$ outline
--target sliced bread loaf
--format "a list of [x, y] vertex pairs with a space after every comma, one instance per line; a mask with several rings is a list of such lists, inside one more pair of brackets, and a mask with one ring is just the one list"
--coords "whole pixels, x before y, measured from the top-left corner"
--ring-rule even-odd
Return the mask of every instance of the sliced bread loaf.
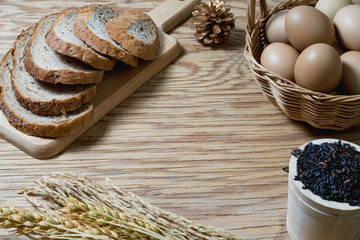
[[92, 66], [92, 67], [108, 71], [114, 67], [116, 60], [107, 56], [101, 54], [97, 52], [77, 37], [75, 35], [73, 31], [73, 26], [77, 21], [78, 9], [74, 8], [69, 8], [62, 12], [59, 16], [55, 21], [50, 30], [46, 36], [46, 41], [49, 46], [54, 50], [60, 53], [77, 59]]
[[14, 65], [11, 78], [16, 97], [20, 104], [27, 109], [37, 114], [46, 114], [57, 115], [62, 113], [65, 114], [66, 112], [73, 111], [81, 107], [83, 104], [91, 101], [95, 95], [95, 84], [83, 85], [73, 85], [55, 84], [39, 81], [30, 76], [24, 67], [24, 60], [23, 55], [25, 47], [29, 41], [34, 30], [33, 26], [20, 34], [14, 44], [14, 58], [13, 63]]
[[103, 54], [105, 54], [121, 61], [131, 66], [138, 66], [137, 58], [132, 54], [126, 50], [120, 45], [111, 39], [108, 35], [106, 31], [106, 24], [109, 19], [114, 18], [118, 16], [118, 14], [110, 8], [106, 6], [102, 5], [90, 5], [79, 9], [78, 21], [74, 26], [74, 31], [75, 35], [85, 42], [97, 51]]
[[57, 116], [43, 115], [37, 115], [26, 109], [21, 106], [16, 99], [11, 83], [11, 72], [13, 65], [13, 48], [4, 57], [0, 65], [0, 84], [1, 88], [0, 99], [0, 107], [10, 124], [20, 131], [26, 134], [31, 135], [45, 137], [58, 137], [70, 134], [83, 126], [92, 119], [93, 111], [93, 105], [90, 103], [84, 105], [78, 110], [70, 114]]
[[35, 31], [25, 49], [24, 54], [24, 62], [26, 70], [35, 78], [39, 80], [52, 83], [75, 84], [85, 84], [98, 83], [101, 81], [103, 74], [103, 70], [95, 70], [91, 67], [75, 59], [58, 53], [48, 46], [45, 40], [45, 36], [58, 16], [58, 14], [51, 14], [41, 19], [36, 26]]
[[151, 18], [147, 15], [139, 11], [124, 10], [124, 11], [120, 13], [118, 17], [110, 19], [107, 22], [106, 29], [109, 37], [118, 43], [124, 48], [137, 57], [141, 58], [145, 60], [151, 60], [155, 59], [158, 55], [160, 44], [159, 40], [157, 27]]

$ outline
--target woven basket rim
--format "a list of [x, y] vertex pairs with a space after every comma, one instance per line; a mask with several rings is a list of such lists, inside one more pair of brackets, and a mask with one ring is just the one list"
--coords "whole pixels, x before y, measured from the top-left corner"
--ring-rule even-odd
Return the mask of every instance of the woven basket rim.
[[[263, 49], [269, 44], [266, 39], [265, 34], [265, 25], [272, 15], [284, 9], [290, 9], [296, 6], [305, 5], [310, 5], [314, 6], [318, 0], [287, 0], [268, 10], [266, 0], [253, 0], [248, 0], [248, 23], [246, 31], [244, 54], [253, 77], [261, 88], [263, 94], [267, 97], [270, 102], [278, 107], [291, 119], [305, 122], [316, 128], [342, 130], [356, 125], [360, 125], [360, 94], [352, 95], [335, 95], [327, 93], [316, 92], [299, 86], [296, 83], [282, 77], [268, 70], [260, 64], [260, 59]], [[258, 1], [260, 9], [260, 14], [255, 20], [255, 6]]]
[[[359, 101], [360, 103], [360, 94], [356, 94], [350, 95], [340, 94], [334, 95], [334, 94], [318, 92], [310, 90], [300, 86], [295, 83], [267, 69], [260, 64], [255, 58], [251, 47], [249, 42], [259, 39], [252, 38], [253, 32], [261, 30], [262, 21], [264, 26], [272, 15], [278, 12], [287, 9], [291, 9], [287, 6], [294, 7], [298, 5], [304, 5], [298, 2], [303, 2], [308, 3], [310, 6], [314, 0], [307, 1], [295, 0], [288, 0], [278, 4], [278, 5], [269, 10], [264, 18], [260, 16], [257, 18], [253, 27], [252, 33], [249, 32], [249, 26], [246, 30], [246, 38], [244, 52], [250, 68], [251, 68], [251, 64], [255, 65], [259, 69], [266, 75], [270, 75], [269, 80], [280, 87], [287, 87], [284, 85], [279, 86], [278, 82], [285, 82], [292, 91], [302, 94], [312, 96], [321, 100], [346, 102]], [[265, 46], [262, 45], [262, 52]]]

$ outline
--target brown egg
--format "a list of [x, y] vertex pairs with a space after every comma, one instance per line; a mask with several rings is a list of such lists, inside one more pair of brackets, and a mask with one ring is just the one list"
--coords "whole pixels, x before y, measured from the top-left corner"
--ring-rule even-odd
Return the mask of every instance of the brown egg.
[[335, 36], [335, 32], [333, 24], [327, 16], [316, 8], [309, 6], [297, 6], [290, 10], [286, 16], [285, 21], [285, 27], [287, 35], [292, 46], [293, 46], [300, 52], [309, 46], [316, 43], [326, 43], [330, 45], [334, 44]]
[[358, 51], [350, 51], [341, 55], [341, 60], [343, 64], [343, 70], [342, 79], [339, 88], [340, 88], [342, 93], [349, 94], [360, 94], [360, 67], [359, 69], [360, 63], [360, 52]]
[[319, 0], [316, 4], [315, 8], [319, 9], [322, 12], [329, 17], [332, 21], [337, 11], [343, 7], [347, 5], [353, 4], [351, 0]]
[[333, 91], [337, 86], [341, 80], [342, 72], [342, 65], [340, 57], [336, 50], [328, 44], [321, 43], [317, 43], [305, 49], [299, 56], [295, 65], [294, 73], [295, 75], [295, 80], [298, 85], [311, 90], [314, 91], [326, 93]]
[[260, 62], [264, 67], [273, 72], [289, 80], [294, 81], [294, 69], [295, 63], [299, 55], [296, 49], [289, 45], [284, 43], [272, 43], [266, 47], [262, 53], [261, 57]]
[[353, 50], [360, 51], [360, 5], [349, 5], [340, 9], [335, 15], [333, 21], [336, 29], [337, 37], [342, 46], [349, 50]]
[[285, 17], [289, 10], [282, 10], [272, 15], [268, 21], [265, 27], [265, 31], [267, 40], [271, 43], [277, 42], [281, 42], [289, 44], [290, 43], [287, 36], [285, 29]]

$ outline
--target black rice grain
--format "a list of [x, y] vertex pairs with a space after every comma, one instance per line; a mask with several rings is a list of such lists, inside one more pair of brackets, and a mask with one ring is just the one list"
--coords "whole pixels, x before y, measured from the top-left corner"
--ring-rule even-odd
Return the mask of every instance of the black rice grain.
[[303, 150], [297, 149], [292, 151], [292, 155], [297, 158], [297, 174], [294, 179], [303, 183], [303, 188], [308, 190], [326, 200], [349, 203], [352, 206], [360, 206], [360, 152], [348, 144], [339, 141], [334, 143], [330, 143], [326, 142], [319, 145], [319, 144], [308, 143]]

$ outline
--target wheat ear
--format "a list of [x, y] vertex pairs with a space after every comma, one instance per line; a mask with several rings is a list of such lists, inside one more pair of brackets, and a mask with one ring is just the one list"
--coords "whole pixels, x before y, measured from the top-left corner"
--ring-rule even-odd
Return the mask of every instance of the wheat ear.
[[154, 224], [145, 219], [140, 216], [136, 216], [132, 214], [112, 209], [100, 203], [95, 205], [82, 202], [75, 198], [70, 196], [66, 206], [62, 209], [60, 211], [73, 219], [78, 219], [87, 224], [94, 224], [107, 229], [113, 233], [114, 238], [122, 237], [137, 240], [135, 239], [164, 240], [169, 240], [161, 230]]
[[102, 229], [100, 227], [90, 226], [82, 223], [78, 221], [69, 219], [62, 217], [47, 216], [47, 215], [37, 212], [15, 208], [10, 206], [9, 208], [0, 207], [0, 228], [10, 229], [15, 233], [21, 235], [25, 235], [41, 237], [41, 239], [93, 239], [104, 240], [113, 239], [110, 232]]
[[92, 204], [100, 202], [112, 209], [116, 209], [120, 211], [132, 211], [134, 214], [142, 216], [155, 224], [172, 239], [177, 240], [192, 240], [196, 239], [203, 240], [240, 240], [242, 239], [222, 229], [209, 226], [205, 226], [195, 221], [190, 220], [172, 213], [153, 206], [142, 199], [138, 196], [121, 188], [112, 185], [115, 192], [107, 190], [90, 179], [83, 177], [67, 174], [63, 175], [56, 175], [44, 176], [36, 182], [38, 187], [28, 190], [36, 190], [44, 193], [54, 201], [59, 204], [65, 206], [69, 195], [73, 196], [78, 199], [86, 203]]

